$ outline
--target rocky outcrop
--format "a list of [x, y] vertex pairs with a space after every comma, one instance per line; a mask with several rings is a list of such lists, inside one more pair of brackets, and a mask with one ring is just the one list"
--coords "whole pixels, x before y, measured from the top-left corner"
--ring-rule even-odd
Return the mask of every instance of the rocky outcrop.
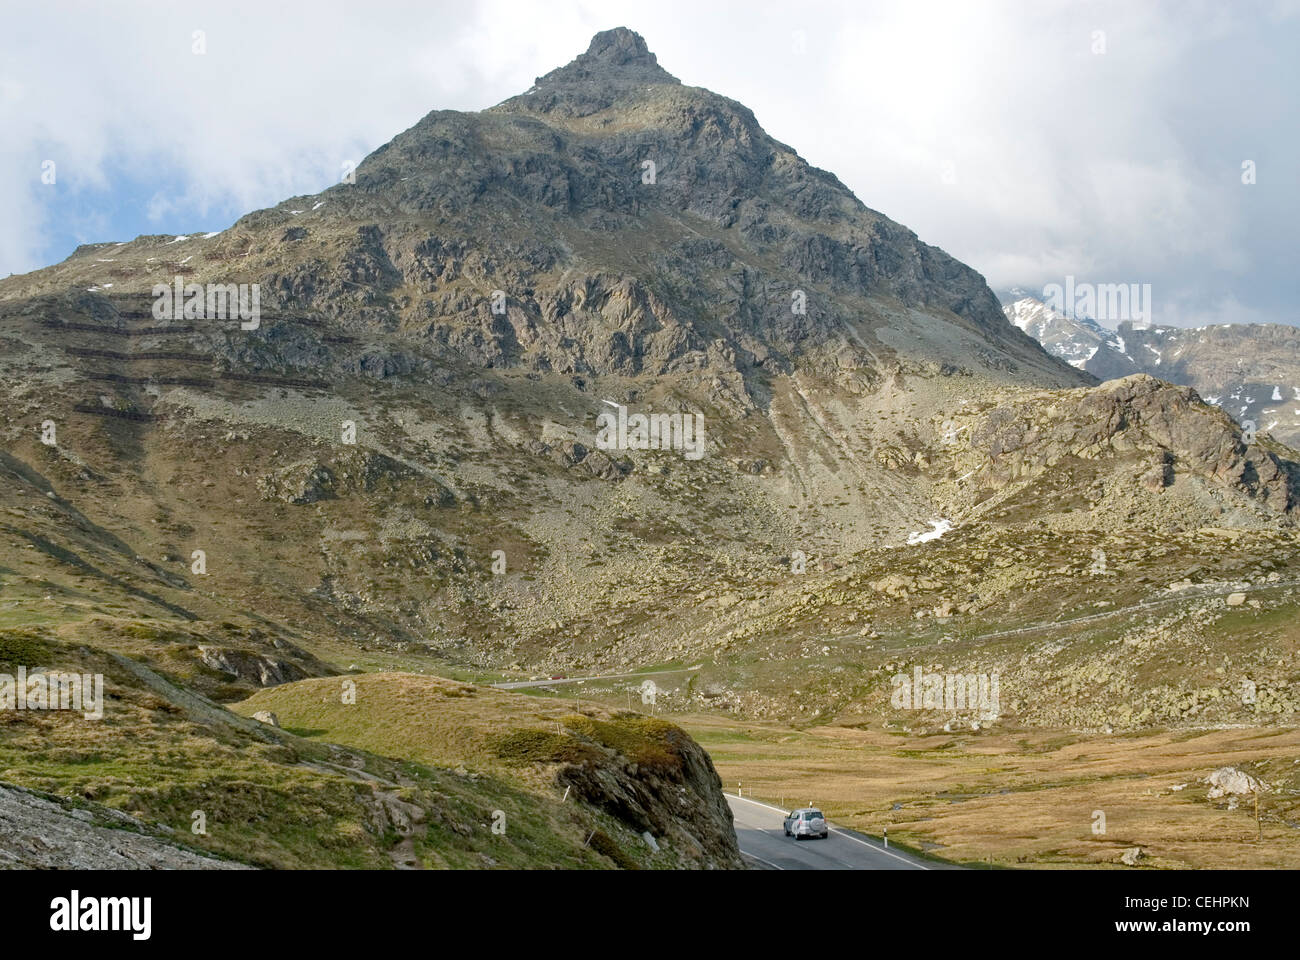
[[60, 869], [83, 870], [155, 869], [249, 869], [246, 865], [220, 860], [175, 845], [135, 818], [110, 808], [48, 796], [18, 787], [0, 784], [0, 869]]
[[333, 472], [322, 464], [308, 461], [287, 466], [257, 479], [257, 488], [263, 499], [276, 500], [298, 505], [314, 503], [334, 496], [335, 480]]
[[231, 675], [262, 687], [274, 686], [310, 676], [305, 670], [290, 661], [249, 651], [201, 645], [198, 650], [201, 661], [208, 667]]
[[606, 480], [617, 480], [627, 475], [632, 469], [631, 463], [625, 459], [616, 460], [602, 451], [588, 449], [584, 444], [571, 440], [564, 440], [554, 445], [539, 441], [535, 441], [531, 448], [533, 452], [542, 455], [547, 455], [556, 463], [567, 468], [579, 467], [584, 471], [599, 479]]
[[1029, 474], [1040, 472], [1068, 458], [1095, 459], [1114, 453], [1139, 453], [1151, 463], [1141, 483], [1157, 491], [1182, 474], [1189, 474], [1246, 497], [1273, 513], [1288, 513], [1295, 507], [1300, 489], [1296, 476], [1297, 466], [1261, 445], [1247, 443], [1239, 428], [1221, 412], [1205, 405], [1192, 389], [1169, 384], [1146, 375], [1135, 375], [1087, 390], [1029, 398], [994, 407], [970, 426], [971, 447], [986, 461], [981, 469], [981, 481], [995, 488]]
[[1233, 767], [1223, 767], [1216, 770], [1203, 781], [1209, 785], [1206, 795], [1208, 799], [1216, 799], [1227, 796], [1239, 796], [1259, 793], [1268, 790], [1257, 779]]
[[620, 722], [637, 724], [649, 745], [643, 750], [628, 750], [625, 737], [602, 736], [608, 725], [598, 724], [583, 739], [588, 749], [580, 762], [568, 763], [558, 769], [555, 780], [560, 787], [571, 788], [581, 798], [621, 820], [635, 831], [666, 840], [702, 866], [717, 868], [741, 868], [732, 815], [722, 791], [722, 783], [707, 753], [688, 735], [674, 725], [645, 718], [622, 718]]

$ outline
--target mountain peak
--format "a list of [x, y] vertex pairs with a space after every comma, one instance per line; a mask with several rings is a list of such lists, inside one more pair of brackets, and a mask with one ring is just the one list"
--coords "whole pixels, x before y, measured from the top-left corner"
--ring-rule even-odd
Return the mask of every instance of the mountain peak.
[[625, 26], [595, 33], [587, 50], [568, 64], [552, 71], [536, 80], [536, 89], [559, 89], [589, 86], [594, 83], [603, 86], [630, 84], [665, 83], [675, 84], [680, 82], [660, 66], [654, 53], [650, 51], [643, 37]]
[[637, 33], [625, 27], [618, 27], [613, 29], [600, 32], [594, 35], [586, 53], [578, 59], [593, 63], [607, 64], [611, 66], [642, 66], [658, 68], [656, 56], [650, 51], [643, 37]]

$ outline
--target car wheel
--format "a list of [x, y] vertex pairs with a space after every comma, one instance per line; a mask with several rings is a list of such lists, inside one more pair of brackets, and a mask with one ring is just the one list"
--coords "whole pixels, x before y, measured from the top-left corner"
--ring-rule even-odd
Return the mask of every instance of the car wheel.
[[828, 831], [821, 834], [821, 839], [826, 840], [824, 839], [828, 839]]

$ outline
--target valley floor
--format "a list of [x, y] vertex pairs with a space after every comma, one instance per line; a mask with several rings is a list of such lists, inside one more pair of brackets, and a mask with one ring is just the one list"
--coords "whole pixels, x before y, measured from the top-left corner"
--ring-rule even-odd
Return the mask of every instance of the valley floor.
[[[918, 736], [829, 726], [800, 729], [703, 715], [672, 717], [708, 749], [728, 791], [788, 808], [815, 803], [835, 822], [877, 837], [887, 828], [891, 844], [959, 863], [1026, 868], [1128, 867], [1120, 858], [1137, 847], [1140, 868], [1295, 868], [1300, 865], [1300, 760], [1300, 731], [1295, 728], [1170, 730], [1121, 735], [1090, 735], [1058, 730], [1034, 729]], [[1252, 794], [1211, 798], [1206, 778], [1226, 766], [1283, 786], [1260, 794], [1257, 825]]]

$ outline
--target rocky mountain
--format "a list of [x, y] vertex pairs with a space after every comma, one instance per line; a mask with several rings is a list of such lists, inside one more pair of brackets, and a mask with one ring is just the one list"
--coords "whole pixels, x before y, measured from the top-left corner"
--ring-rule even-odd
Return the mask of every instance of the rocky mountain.
[[[597, 35], [585, 55], [540, 79], [529, 92], [478, 114], [435, 111], [360, 163], [355, 180], [248, 215], [227, 231], [203, 237], [143, 237], [129, 243], [88, 245], [59, 267], [8, 280], [0, 290], [7, 299], [75, 287], [113, 296], [148, 292], [159, 279], [182, 273], [190, 283], [259, 281], [264, 304], [280, 312], [311, 315], [355, 336], [391, 332], [479, 367], [581, 375], [696, 374], [709, 392], [741, 413], [764, 403], [761, 381], [804, 367], [870, 381], [904, 360], [962, 366], [998, 378], [1010, 373], [1050, 386], [1082, 383], [1002, 321], [996, 300], [976, 273], [859, 202], [840, 182], [763, 133], [748, 108], [702, 89], [684, 86], [660, 67], [640, 37], [624, 29]], [[288, 341], [274, 360], [305, 370], [331, 365], [382, 375], [413, 370], [419, 360], [399, 350], [378, 353], [369, 341], [333, 344], [328, 357]], [[292, 331], [267, 335], [291, 341]]]
[[[1210, 599], [1240, 580], [1287, 584], [1293, 572], [1300, 456], [1263, 432], [1255, 439], [1190, 389], [1140, 374], [1103, 385], [1009, 321], [982, 277], [879, 213], [765, 133], [745, 106], [673, 79], [632, 31], [617, 29], [519, 96], [479, 113], [435, 111], [364, 160], [351, 181], [250, 214], [218, 234], [144, 237], [83, 247], [60, 265], [0, 281], [0, 631], [13, 648], [105, 662], [131, 691], [136, 726], [199, 757], [222, 742], [220, 799], [244, 817], [236, 783], [277, 783], [280, 825], [311, 815], [324, 825], [324, 865], [384, 863], [390, 829], [442, 823], [424, 849], [429, 864], [506, 862], [479, 843], [485, 804], [509, 794], [527, 822], [563, 832], [566, 855], [586, 864], [581, 828], [603, 832], [601, 865], [737, 865], [709, 758], [642, 713], [670, 710], [881, 724], [890, 667], [917, 656], [1025, 677], [1015, 723], [1091, 722], [1103, 705], [1137, 725], [1157, 715], [1115, 706], [1160, 692], [1164, 721], [1181, 721], [1183, 700], [1206, 685], [1203, 657], [1232, 672], [1246, 659], [1282, 691], [1270, 703], [1290, 712], [1294, 647], [1269, 634], [1239, 649], [1207, 626], [1171, 673], [1123, 661], [1087, 711], [1035, 691], [1080, 688], [1079, 651], [1016, 647], [1018, 630], [1142, 606], [1179, 583]], [[213, 800], [178, 770], [120, 769], [100, 782], [78, 760], [113, 752], [66, 724], [32, 733], [0, 722], [0, 779], [47, 792], [99, 791], [147, 820]], [[649, 701], [637, 676], [582, 688], [606, 704], [559, 710], [495, 702], [482, 683], [634, 672], [662, 669]], [[439, 710], [459, 720], [509, 715], [516, 740], [481, 738], [460, 758], [421, 721]], [[248, 818], [263, 864], [317, 865], [318, 844], [287, 848]], [[325, 696], [359, 676], [376, 700], [353, 712]], [[531, 832], [511, 839], [509, 864], [526, 863], [542, 846]], [[289, 726], [279, 734], [242, 715], [267, 710]], [[554, 795], [568, 786], [585, 809], [575, 821]], [[199, 846], [222, 857], [239, 848], [228, 836]], [[414, 784], [390, 759], [427, 764]], [[359, 769], [383, 780], [357, 799]], [[231, 738], [258, 744], [246, 766]]]
[[1267, 433], [1292, 446], [1300, 445], [1300, 329], [1286, 324], [1226, 324], [1194, 328], [1166, 327], [1141, 327], [1125, 320], [1113, 331], [1086, 317], [1067, 317], [1033, 297], [1020, 297], [1003, 308], [1010, 322], [1042, 343], [1048, 352], [1103, 381], [1142, 373], [1194, 388], [1207, 402], [1221, 407], [1241, 424], [1252, 423], [1258, 433]]

